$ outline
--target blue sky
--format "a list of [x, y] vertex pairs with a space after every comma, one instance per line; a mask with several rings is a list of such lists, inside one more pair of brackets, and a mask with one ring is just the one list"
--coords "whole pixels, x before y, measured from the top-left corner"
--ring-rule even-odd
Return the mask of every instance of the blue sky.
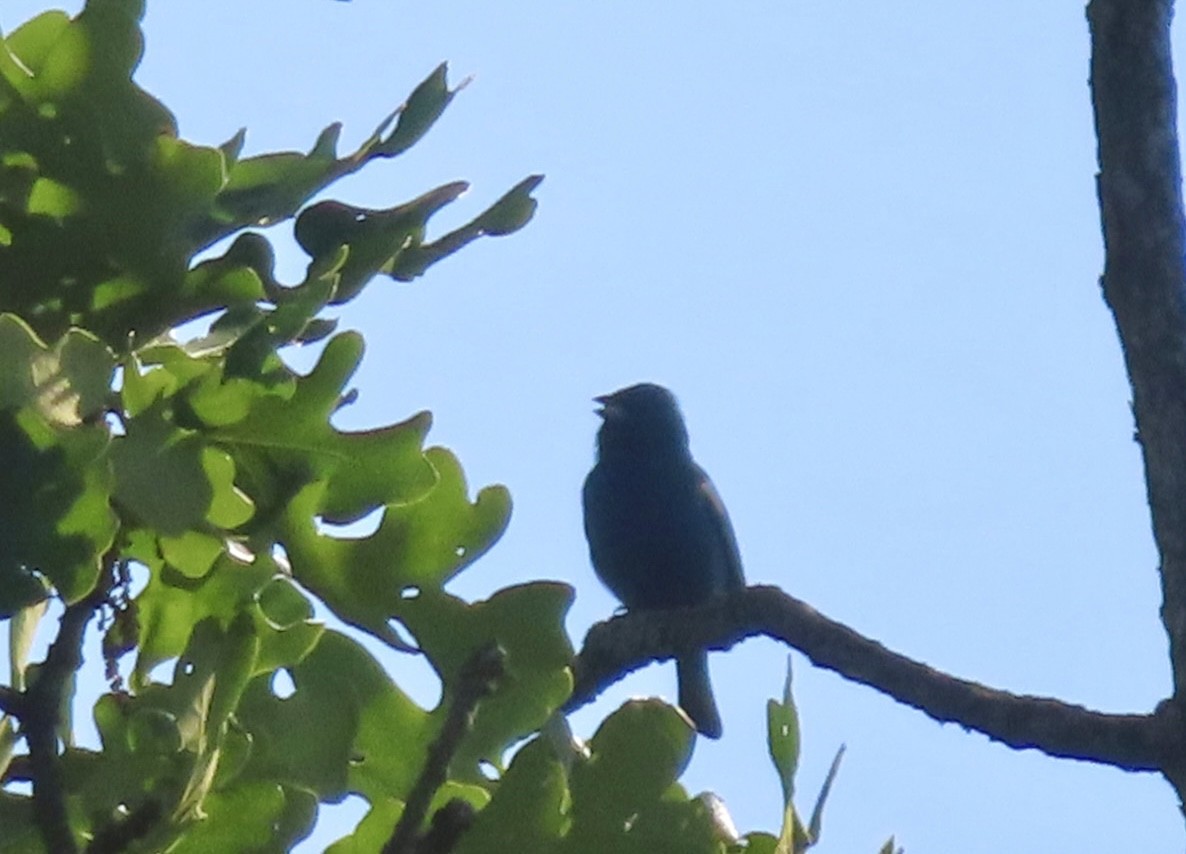
[[[438, 218], [437, 234], [471, 217], [526, 174], [546, 172], [536, 221], [516, 236], [474, 244], [410, 286], [378, 281], [340, 317], [369, 338], [356, 404], [339, 419], [348, 428], [390, 423], [426, 407], [436, 414], [432, 440], [458, 452], [473, 485], [506, 482], [516, 499], [513, 523], [500, 544], [452, 586], [471, 598], [528, 578], [562, 578], [579, 591], [568, 623], [575, 639], [617, 605], [591, 573], [581, 527], [578, 489], [593, 457], [592, 396], [644, 379], [665, 383], [681, 397], [698, 460], [710, 471], [732, 514], [750, 581], [775, 584], [888, 646], [952, 673], [1016, 692], [1054, 696], [1109, 712], [1148, 712], [1170, 689], [1156, 566], [1119, 347], [1096, 281], [1102, 269], [1083, 2], [805, 2], [412, 4], [389, 0], [151, 0], [140, 82], [174, 109], [186, 138], [213, 145], [248, 127], [247, 152], [307, 148], [325, 123], [344, 121], [344, 145], [356, 144], [442, 59], [456, 81], [477, 75], [428, 137], [407, 155], [342, 182], [332, 195], [357, 205], [388, 206], [457, 177], [473, 181], [472, 191]], [[1184, 831], [1171, 788], [1158, 778], [1007, 750], [814, 668], [795, 654], [795, 689], [805, 728], [800, 807], [807, 810], [837, 745], [849, 745], [825, 818], [821, 852], [874, 852], [891, 833], [912, 853], [1087, 850], [1182, 851]], [[719, 792], [743, 829], [776, 829], [780, 790], [765, 753], [765, 700], [781, 691], [786, 649], [760, 639], [711, 658], [726, 738], [699, 746], [686, 785]], [[629, 695], [674, 695], [674, 669], [656, 665], [626, 680], [572, 720], [581, 734]], [[329, 812], [308, 851], [319, 850], [352, 824], [350, 806]], [[427, 704], [436, 700], [428, 675], [405, 657], [391, 664]], [[4, 0], [0, 26], [7, 31], [46, 4]], [[281, 269], [296, 280], [303, 266], [282, 225]]]

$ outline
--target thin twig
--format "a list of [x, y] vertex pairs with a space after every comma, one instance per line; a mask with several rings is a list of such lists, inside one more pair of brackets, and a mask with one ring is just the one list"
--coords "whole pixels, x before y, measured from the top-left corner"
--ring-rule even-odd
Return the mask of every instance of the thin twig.
[[407, 800], [403, 811], [391, 837], [382, 850], [383, 854], [412, 854], [417, 850], [419, 832], [435, 793], [447, 780], [448, 766], [470, 728], [474, 714], [480, 701], [491, 693], [505, 672], [505, 652], [494, 642], [476, 650], [461, 669], [455, 693], [438, 736], [429, 748], [424, 767]]

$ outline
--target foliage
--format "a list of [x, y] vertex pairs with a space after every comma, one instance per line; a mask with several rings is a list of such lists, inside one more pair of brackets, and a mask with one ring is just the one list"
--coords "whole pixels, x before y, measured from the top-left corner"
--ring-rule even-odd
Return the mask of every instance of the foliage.
[[[630, 703], [607, 720], [587, 747], [575, 747], [555, 712], [571, 691], [571, 646], [562, 625], [573, 591], [544, 581], [502, 590], [485, 602], [467, 603], [444, 591], [444, 584], [489, 549], [507, 525], [511, 502], [504, 487], [485, 487], [471, 500], [459, 462], [443, 447], [424, 448], [429, 413], [361, 433], [338, 430], [330, 418], [352, 399], [347, 385], [363, 354], [361, 336], [337, 330], [325, 310], [356, 298], [378, 275], [405, 282], [479, 236], [509, 234], [531, 219], [539, 176], [528, 177], [470, 223], [432, 241], [426, 238], [427, 221], [466, 188], [455, 182], [383, 211], [312, 199], [340, 177], [409, 149], [452, 100], [444, 65], [434, 70], [355, 152], [337, 153], [338, 124], [325, 129], [309, 151], [242, 157], [244, 132], [215, 148], [180, 140], [172, 113], [131, 80], [142, 51], [142, 0], [90, 0], [79, 17], [49, 11], [0, 41], [0, 442], [6, 463], [0, 490], [0, 616], [9, 620], [12, 667], [0, 730], [0, 850], [44, 851], [45, 818], [35, 816], [34, 801], [56, 795], [43, 780], [34, 798], [6, 784], [31, 777], [34, 709], [30, 686], [58, 678], [68, 707], [75, 675], [30, 663], [31, 639], [53, 598], [86, 621], [99, 612], [110, 689], [93, 708], [101, 749], [77, 748], [67, 736], [60, 756], [62, 816], [76, 847], [100, 840], [126, 851], [285, 851], [310, 832], [320, 805], [358, 793], [372, 811], [333, 851], [377, 851], [389, 837], [427, 760], [470, 653], [493, 640], [505, 655], [505, 676], [479, 707], [432, 804], [459, 799], [480, 810], [459, 851], [721, 851], [726, 842], [718, 803], [689, 797], [676, 782], [692, 751], [693, 732], [678, 711], [655, 701]], [[354, 638], [313, 618], [316, 603], [392, 648], [425, 655], [443, 681], [442, 702], [432, 711], [416, 705]], [[293, 218], [295, 239], [310, 258], [303, 282], [285, 286], [274, 277], [272, 244], [257, 229]], [[279, 357], [286, 347], [321, 342], [320, 359], [308, 375], [295, 374]], [[367, 537], [332, 536], [321, 523], [348, 524], [374, 513], [383, 520]], [[210, 331], [196, 340], [178, 341], [172, 330], [202, 318]], [[504, 767], [507, 749], [549, 724]], [[296, 688], [289, 697], [275, 687], [282, 672]], [[127, 685], [119, 674], [124, 655], [132, 656]], [[142, 588], [130, 583], [136, 567], [148, 577]], [[153, 676], [173, 660], [171, 680]]]
[[823, 809], [838, 771], [845, 749], [843, 745], [838, 749], [821, 789], [807, 827], [802, 824], [794, 807], [795, 779], [800, 759], [801, 737], [798, 714], [791, 691], [792, 673], [789, 655], [782, 701], [770, 699], [767, 704], [768, 744], [770, 756], [778, 774], [783, 793], [784, 813], [781, 831], [777, 838], [763, 833], [750, 834], [750, 851], [788, 854], [806, 851], [820, 839]]

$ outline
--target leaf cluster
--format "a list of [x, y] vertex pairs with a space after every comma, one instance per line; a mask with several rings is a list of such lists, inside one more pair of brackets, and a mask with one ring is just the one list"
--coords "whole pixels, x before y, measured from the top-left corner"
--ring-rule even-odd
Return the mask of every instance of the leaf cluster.
[[[453, 98], [444, 66], [435, 69], [356, 151], [337, 153], [338, 125], [327, 127], [309, 151], [242, 157], [244, 133], [215, 148], [181, 140], [172, 114], [131, 79], [142, 52], [142, 2], [93, 0], [77, 18], [46, 12], [4, 37], [0, 49], [0, 439], [7, 463], [0, 484], [0, 616], [13, 619], [13, 689], [37, 680], [27, 644], [50, 596], [72, 607], [100, 592], [105, 616], [104, 651], [114, 682], [94, 710], [102, 749], [67, 748], [60, 759], [69, 826], [80, 844], [152, 804], [157, 818], [135, 844], [146, 850], [284, 849], [308, 832], [319, 804], [357, 793], [378, 805], [399, 801], [414, 780], [441, 712], [414, 705], [357, 641], [313, 618], [316, 604], [396, 648], [407, 649], [399, 624], [444, 680], [444, 698], [468, 648], [493, 639], [507, 652], [510, 679], [483, 708], [464, 751], [452, 765], [456, 793], [480, 804], [486, 798], [479, 761], [499, 762], [506, 745], [537, 727], [568, 693], [571, 649], [560, 625], [572, 593], [558, 584], [540, 584], [503, 591], [488, 602], [467, 604], [445, 592], [444, 584], [488, 549], [507, 525], [511, 503], [504, 487], [487, 487], [471, 499], [459, 463], [447, 449], [424, 447], [431, 416], [423, 412], [391, 426], [350, 433], [331, 424], [363, 352], [361, 336], [336, 331], [325, 310], [357, 297], [377, 275], [405, 282], [477, 237], [510, 233], [530, 219], [538, 177], [528, 178], [470, 223], [435, 240], [426, 239], [427, 221], [466, 188], [454, 182], [386, 210], [311, 200], [342, 176], [406, 150], [425, 134]], [[272, 244], [258, 229], [296, 216], [296, 241], [310, 256], [304, 281], [286, 286], [274, 276]], [[32, 798], [5, 789], [0, 798], [7, 847], [36, 840]], [[324, 341], [315, 369], [299, 376], [280, 358], [284, 347]], [[23, 764], [14, 720], [3, 721], [5, 777], [19, 778]], [[383, 521], [369, 536], [334, 536], [327, 530], [378, 513]], [[209, 334], [180, 342], [169, 331], [205, 317]], [[296, 687], [289, 697], [272, 689], [282, 670]], [[128, 685], [118, 677], [117, 659], [133, 655]], [[153, 668], [173, 660], [172, 679], [156, 681]], [[140, 590], [128, 586], [133, 568], [148, 579]]]

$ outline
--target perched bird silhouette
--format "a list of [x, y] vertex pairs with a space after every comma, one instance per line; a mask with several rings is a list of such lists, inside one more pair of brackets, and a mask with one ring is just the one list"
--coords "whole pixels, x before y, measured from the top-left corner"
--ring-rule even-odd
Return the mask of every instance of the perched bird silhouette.
[[[603, 423], [597, 435], [597, 460], [583, 487], [584, 524], [593, 566], [600, 579], [629, 610], [667, 609], [692, 606], [745, 585], [737, 543], [725, 507], [706, 473], [692, 460], [687, 430], [675, 396], [663, 386], [643, 382], [597, 398]], [[678, 658], [679, 703], [702, 735], [718, 739], [723, 731], [709, 680], [706, 651], [702, 650]]]

